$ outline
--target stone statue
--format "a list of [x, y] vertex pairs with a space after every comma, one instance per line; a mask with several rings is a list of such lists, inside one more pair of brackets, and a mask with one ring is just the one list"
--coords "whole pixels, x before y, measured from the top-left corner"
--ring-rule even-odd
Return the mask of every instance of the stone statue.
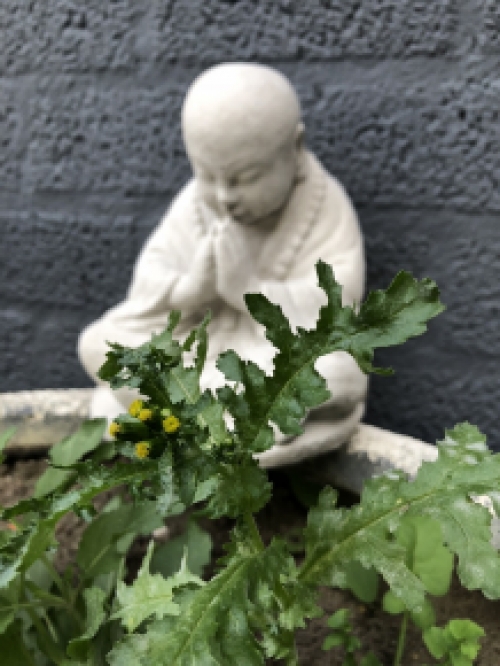
[[[180, 309], [184, 316], [178, 332], [182, 338], [211, 309], [210, 338], [207, 363], [202, 379], [203, 388], [216, 389], [225, 380], [214, 364], [219, 353], [229, 348], [271, 373], [274, 347], [265, 339], [263, 329], [247, 312], [243, 297], [247, 292], [261, 292], [280, 305], [293, 326], [311, 327], [327, 298], [317, 285], [315, 264], [319, 258], [332, 265], [337, 279], [343, 286], [344, 304], [359, 303], [363, 294], [365, 269], [362, 237], [356, 215], [343, 188], [304, 146], [304, 129], [298, 97], [286, 78], [271, 68], [253, 64], [228, 63], [211, 68], [196, 79], [187, 94], [182, 111], [183, 138], [194, 176], [179, 194], [141, 251], [126, 299], [84, 330], [79, 340], [79, 357], [88, 374], [99, 384], [95, 374], [105, 359], [106, 340], [136, 347], [164, 328], [170, 310]], [[351, 356], [341, 351], [319, 359], [315, 367], [326, 379], [332, 395], [328, 403], [311, 415], [304, 435], [289, 441], [277, 431], [277, 446], [262, 455], [262, 463], [271, 466], [292, 462], [312, 453], [336, 447], [348, 439], [363, 415], [368, 381]], [[114, 392], [102, 385], [96, 389], [91, 408], [92, 415], [112, 418], [125, 410], [136, 395], [127, 389]]]

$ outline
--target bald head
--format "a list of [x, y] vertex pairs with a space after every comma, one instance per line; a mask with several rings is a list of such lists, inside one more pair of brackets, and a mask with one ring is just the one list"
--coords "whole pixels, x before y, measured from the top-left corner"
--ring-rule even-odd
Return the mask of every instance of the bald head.
[[211, 68], [196, 79], [189, 90], [184, 103], [182, 118], [184, 140], [189, 154], [196, 153], [199, 148], [221, 158], [249, 148], [253, 151], [271, 151], [296, 138], [296, 133], [301, 120], [300, 104], [294, 89], [282, 74], [266, 66], [241, 63], [228, 63]]

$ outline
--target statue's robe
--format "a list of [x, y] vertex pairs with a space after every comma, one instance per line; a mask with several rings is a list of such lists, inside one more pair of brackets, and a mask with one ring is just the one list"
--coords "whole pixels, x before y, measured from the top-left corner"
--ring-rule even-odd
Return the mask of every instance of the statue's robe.
[[[152, 333], [162, 332], [172, 308], [172, 293], [181, 277], [191, 270], [199, 242], [218, 225], [214, 243], [217, 272], [217, 300], [209, 305], [213, 315], [209, 328], [209, 344], [207, 364], [202, 379], [203, 387], [214, 388], [223, 384], [224, 378], [214, 365], [219, 352], [232, 348], [244, 358], [255, 361], [267, 372], [272, 372], [272, 360], [275, 350], [265, 338], [263, 328], [250, 317], [242, 300], [245, 292], [262, 292], [273, 302], [280, 304], [292, 326], [312, 327], [316, 321], [320, 306], [326, 303], [325, 293], [318, 287], [315, 265], [319, 258], [331, 265], [337, 280], [343, 287], [343, 304], [359, 303], [364, 291], [365, 267], [362, 236], [354, 210], [342, 186], [324, 170], [312, 154], [306, 153], [303, 176], [297, 184], [277, 223], [271, 228], [220, 222], [199, 199], [195, 179], [185, 186], [145, 245], [138, 259], [126, 299], [84, 330], [79, 341], [80, 360], [94, 381], [108, 349], [106, 340], [134, 347], [150, 339]], [[315, 366], [326, 379], [333, 398], [329, 402], [331, 419], [340, 419], [357, 407], [354, 426], [363, 413], [367, 381], [352, 358], [344, 352], [336, 352], [319, 360]], [[113, 417], [125, 409], [133, 394], [127, 390], [118, 391], [114, 396], [102, 387], [96, 394], [92, 407], [92, 415]], [[184, 316], [177, 333], [182, 337], [202, 318], [207, 307], [200, 293], [200, 307], [182, 308]]]

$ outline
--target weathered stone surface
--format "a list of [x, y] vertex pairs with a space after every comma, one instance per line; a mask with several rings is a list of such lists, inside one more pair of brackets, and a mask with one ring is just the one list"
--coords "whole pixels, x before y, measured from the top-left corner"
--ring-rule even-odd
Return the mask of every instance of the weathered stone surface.
[[465, 354], [484, 359], [498, 358], [500, 346], [500, 329], [498, 324], [500, 313], [500, 240], [496, 231], [496, 218], [486, 216], [457, 214], [451, 211], [373, 211], [361, 209], [360, 216], [365, 235], [368, 269], [368, 285], [370, 289], [387, 287], [399, 270], [408, 270], [417, 278], [430, 277], [438, 284], [446, 311], [430, 324], [430, 330], [417, 344], [429, 350], [437, 350], [445, 354], [455, 354], [459, 368]]
[[0, 7], [0, 72], [21, 72], [39, 69], [75, 70], [131, 68], [142, 62], [189, 62], [206, 63], [229, 59], [324, 59], [349, 56], [397, 56], [434, 55], [448, 53], [455, 45], [458, 0], [444, 0], [435, 3], [382, 0], [375, 3], [360, 3], [354, 0], [311, 0], [306, 3], [296, 0], [274, 2], [210, 0], [202, 4], [188, 0], [156, 0], [151, 6], [132, 0], [88, 0], [84, 4], [69, 0], [46, 0], [42, 2], [27, 2], [23, 0], [4, 0]]
[[439, 324], [437, 341], [441, 349], [453, 350], [459, 359], [471, 355], [485, 358], [498, 359], [500, 347], [500, 241], [498, 233], [482, 230], [480, 220], [474, 226], [473, 233], [453, 239], [446, 248], [441, 251], [442, 271], [436, 270], [436, 280], [442, 284], [442, 297], [447, 306], [447, 311]]
[[63, 310], [59, 308], [41, 310], [34, 332], [34, 339], [31, 357], [30, 373], [34, 376], [27, 388], [41, 389], [78, 388], [88, 386], [92, 383], [88, 378], [79, 361], [77, 354], [77, 342], [80, 332], [88, 322], [89, 318], [85, 312], [72, 310]]
[[83, 327], [92, 318], [81, 311], [64, 310], [60, 307], [40, 306], [30, 306], [4, 308], [0, 313], [0, 392], [6, 392], [33, 389], [58, 388], [90, 386], [90, 382], [80, 365], [76, 352], [76, 345], [78, 336]]
[[[446, 354], [424, 345], [422, 338], [399, 349], [378, 354], [376, 360], [378, 364], [395, 368], [396, 374], [389, 378], [375, 377], [371, 378], [369, 404], [365, 421], [383, 428], [390, 424], [392, 429], [431, 442], [442, 438], [445, 428], [450, 428], [461, 421], [468, 421], [478, 426], [488, 437], [490, 447], [500, 451], [500, 429], [498, 423], [498, 406], [500, 399], [500, 385], [498, 381], [498, 364], [494, 361], [479, 362], [471, 355]], [[450, 330], [450, 340], [454, 336]]]
[[25, 181], [28, 187], [37, 191], [53, 190], [60, 191], [106, 191], [132, 194], [154, 192], [175, 192], [190, 175], [182, 144], [180, 129], [180, 108], [189, 77], [184, 85], [166, 83], [154, 89], [98, 90], [92, 86], [78, 87], [75, 80], [69, 80], [53, 88], [50, 81], [41, 85], [40, 94], [32, 101], [29, 151], [25, 167]]
[[33, 334], [34, 322], [30, 313], [15, 307], [3, 307], [0, 311], [0, 391], [25, 389], [31, 385], [30, 364], [29, 360]]
[[332, 172], [337, 174], [358, 204], [375, 205], [441, 207], [450, 206], [475, 210], [500, 210], [500, 192], [495, 177], [500, 170], [500, 136], [499, 109], [500, 81], [495, 79], [477, 80], [449, 80], [437, 85], [418, 82], [401, 85], [394, 81], [388, 68], [386, 72], [387, 80], [362, 81], [358, 88], [355, 82], [329, 82], [326, 73], [323, 80], [310, 81], [300, 75], [297, 79], [305, 109], [306, 124], [311, 144]]
[[457, 16], [457, 1], [443, 0], [439, 2], [402, 2], [395, 0], [380, 0], [376, 2], [358, 2], [354, 0], [280, 0], [275, 2], [208, 0], [201, 5], [190, 0], [156, 0], [153, 18], [153, 28], [157, 43], [157, 57], [168, 62], [191, 60], [197, 62], [212, 62], [227, 59], [278, 59], [283, 58], [318, 59], [351, 56], [403, 56], [441, 54], [453, 48]]
[[84, 420], [88, 418], [92, 389], [23, 391], [0, 394], [0, 432], [15, 426], [16, 431], [9, 441], [7, 452], [14, 456], [24, 450], [45, 449], [75, 432]]
[[142, 3], [131, 0], [87, 0], [81, 3], [70, 0], [46, 0], [34, 2], [23, 0], [3, 0], [0, 6], [0, 71], [7, 72], [31, 71], [42, 68], [52, 68], [59, 70], [85, 70], [89, 68], [101, 68], [114, 69], [132, 65], [134, 61], [135, 24], [144, 9]]
[[93, 216], [89, 213], [8, 213], [0, 212], [0, 225], [2, 232], [2, 241], [0, 245], [0, 282], [2, 286], [2, 297], [11, 301], [44, 305], [53, 308], [71, 306], [83, 312], [98, 312], [113, 305], [125, 294], [137, 250], [135, 245], [131, 216], [110, 215]]
[[498, 53], [500, 49], [500, 5], [497, 0], [477, 0], [482, 21], [481, 29], [479, 37], [479, 41], [485, 53]]
[[[491, 77], [479, 82], [479, 74], [471, 81], [455, 79], [427, 87], [414, 75], [412, 84], [393, 82], [390, 68], [379, 71], [387, 80], [381, 81], [377, 78], [332, 82], [327, 69], [299, 69], [294, 75], [303, 103], [309, 143], [326, 165], [346, 186], [357, 205], [451, 207], [475, 210], [500, 210], [500, 192], [494, 175], [500, 171], [500, 129], [498, 104], [500, 80]], [[189, 167], [182, 147], [179, 118], [183, 95], [195, 72], [183, 74], [183, 82], [171, 80], [155, 88], [101, 90], [89, 85], [81, 90], [72, 79], [55, 87], [49, 81], [40, 85], [38, 94], [31, 103], [29, 148], [24, 171], [26, 185], [36, 191], [116, 191], [132, 194], [175, 192], [189, 176]]]
[[20, 103], [14, 86], [8, 83], [0, 82], [0, 186], [2, 190], [17, 190], [20, 186], [20, 177], [24, 143], [23, 133], [24, 121]]

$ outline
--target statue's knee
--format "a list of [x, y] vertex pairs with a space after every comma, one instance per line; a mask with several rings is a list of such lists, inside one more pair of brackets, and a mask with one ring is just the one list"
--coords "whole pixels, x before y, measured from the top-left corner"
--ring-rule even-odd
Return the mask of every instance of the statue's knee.
[[86, 327], [81, 333], [77, 342], [77, 352], [80, 360], [85, 369], [91, 376], [95, 377], [98, 371], [105, 360], [105, 342], [102, 336], [102, 332], [97, 324], [93, 323]]

